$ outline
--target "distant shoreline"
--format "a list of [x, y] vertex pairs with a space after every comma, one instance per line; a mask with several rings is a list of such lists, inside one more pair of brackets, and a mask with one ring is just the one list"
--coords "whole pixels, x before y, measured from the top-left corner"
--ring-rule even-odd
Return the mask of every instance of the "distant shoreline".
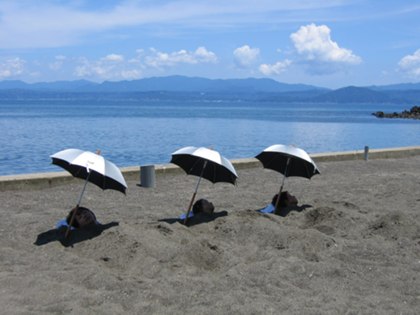
[[334, 89], [299, 83], [294, 84], [284, 83], [272, 79], [264, 78], [224, 79], [211, 79], [200, 77], [192, 77], [177, 75], [162, 77], [151, 77], [128, 81], [105, 81], [100, 83], [84, 80], [28, 83], [17, 80], [0, 80], [0, 100], [43, 99], [52, 98], [58, 100], [65, 98], [73, 98], [90, 99], [99, 93], [101, 99], [108, 99], [123, 95], [129, 98], [148, 97], [166, 99], [176, 98], [213, 99], [224, 98], [228, 100], [249, 99], [263, 101], [332, 103], [345, 104], [349, 103], [392, 104], [412, 104], [418, 101], [420, 94], [420, 83], [407, 83], [379, 86], [346, 86]]

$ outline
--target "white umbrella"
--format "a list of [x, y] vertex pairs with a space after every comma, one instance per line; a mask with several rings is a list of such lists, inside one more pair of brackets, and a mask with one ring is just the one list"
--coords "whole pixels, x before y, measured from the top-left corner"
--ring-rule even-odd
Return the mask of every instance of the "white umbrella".
[[70, 172], [75, 177], [80, 178], [85, 180], [85, 182], [77, 204], [76, 209], [73, 213], [66, 235], [66, 238], [70, 230], [70, 226], [73, 222], [77, 210], [79, 206], [86, 188], [87, 183], [90, 182], [96, 185], [102, 189], [111, 189], [119, 191], [125, 194], [127, 185], [121, 172], [117, 166], [100, 155], [88, 151], [84, 151], [77, 149], [67, 149], [51, 155], [52, 163], [61, 167]]
[[289, 145], [276, 144], [266, 148], [255, 157], [260, 160], [264, 167], [270, 169], [277, 171], [284, 175], [275, 207], [276, 210], [277, 208], [281, 193], [283, 189], [285, 178], [294, 176], [307, 178], [309, 179], [313, 176], [320, 173], [315, 163], [305, 150]]
[[186, 224], [195, 198], [197, 193], [201, 178], [205, 178], [213, 183], [220, 182], [227, 182], [232, 184], [236, 184], [237, 175], [236, 171], [230, 161], [224, 157], [217, 151], [203, 147], [197, 147], [189, 146], [180, 149], [172, 153], [172, 157], [170, 162], [180, 166], [187, 174], [194, 175], [199, 177], [195, 190], [188, 208], [187, 214], [184, 223]]

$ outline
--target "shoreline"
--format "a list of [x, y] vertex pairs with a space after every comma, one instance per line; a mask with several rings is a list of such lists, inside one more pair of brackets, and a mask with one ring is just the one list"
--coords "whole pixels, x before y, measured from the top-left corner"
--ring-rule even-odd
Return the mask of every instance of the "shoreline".
[[[40, 188], [51, 187], [71, 181], [76, 179], [72, 175], [65, 171], [58, 172], [34, 173], [11, 175], [6, 175], [0, 176], [0, 191], [34, 188]], [[400, 158], [420, 155], [420, 146], [403, 147], [378, 149], [373, 149], [368, 151], [368, 159], [377, 159]], [[311, 158], [317, 163], [322, 162], [361, 160], [365, 159], [365, 150], [353, 150], [351, 151], [331, 152], [310, 154]], [[256, 158], [243, 158], [230, 160], [236, 169], [244, 169], [249, 168], [262, 167], [261, 163]], [[166, 164], [155, 164], [155, 173], [157, 176], [161, 174], [170, 174], [183, 173], [182, 169], [172, 163]], [[120, 168], [126, 180], [133, 179], [140, 179], [140, 165], [138, 166], [122, 167]]]

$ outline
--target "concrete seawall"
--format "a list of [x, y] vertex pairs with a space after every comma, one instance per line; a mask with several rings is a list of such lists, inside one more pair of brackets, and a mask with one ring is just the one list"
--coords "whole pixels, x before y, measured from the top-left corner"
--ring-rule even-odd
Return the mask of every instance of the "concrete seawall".
[[[26, 189], [36, 189], [54, 186], [75, 180], [80, 180], [73, 177], [67, 172], [55, 172], [28, 174], [0, 176], [0, 191]], [[381, 149], [370, 150], [368, 156], [369, 159], [401, 158], [420, 155], [420, 146], [413, 146], [409, 147]], [[364, 150], [357, 150], [355, 151], [335, 152], [311, 154], [315, 162], [341, 161], [354, 160], [363, 160], [365, 156]], [[248, 168], [262, 167], [261, 163], [256, 158], [246, 158], [231, 161], [237, 170]], [[179, 173], [183, 172], [178, 166], [171, 164], [161, 164], [155, 166], [156, 175], [164, 174]], [[139, 180], [140, 176], [140, 166], [120, 168], [126, 180], [136, 179]]]

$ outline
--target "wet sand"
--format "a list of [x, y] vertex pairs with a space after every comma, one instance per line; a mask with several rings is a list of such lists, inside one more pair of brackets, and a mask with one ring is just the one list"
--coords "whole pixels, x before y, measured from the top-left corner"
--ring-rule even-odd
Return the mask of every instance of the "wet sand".
[[[420, 156], [406, 158], [317, 163], [322, 174], [309, 179], [287, 178], [285, 188], [298, 198], [300, 207], [282, 217], [269, 214], [259, 214], [255, 210], [264, 207], [279, 188], [282, 175], [262, 168], [238, 169], [238, 185], [202, 183], [198, 195], [213, 202], [217, 211], [227, 211], [229, 215], [219, 217], [213, 221], [187, 227], [164, 219], [177, 218], [188, 205], [198, 177], [181, 174], [162, 174], [156, 177], [157, 188], [150, 189], [137, 187], [138, 180], [129, 180], [127, 195], [112, 191], [103, 191], [89, 184], [82, 204], [95, 212], [99, 221], [110, 226], [94, 235], [72, 234], [73, 246], [65, 246], [54, 238], [55, 234], [48, 231], [75, 205], [83, 183], [80, 179], [50, 188], [7, 191], [1, 192], [0, 251], [0, 302], [3, 314], [287, 314], [417, 314], [420, 306]], [[45, 245], [33, 245], [40, 234]]]

